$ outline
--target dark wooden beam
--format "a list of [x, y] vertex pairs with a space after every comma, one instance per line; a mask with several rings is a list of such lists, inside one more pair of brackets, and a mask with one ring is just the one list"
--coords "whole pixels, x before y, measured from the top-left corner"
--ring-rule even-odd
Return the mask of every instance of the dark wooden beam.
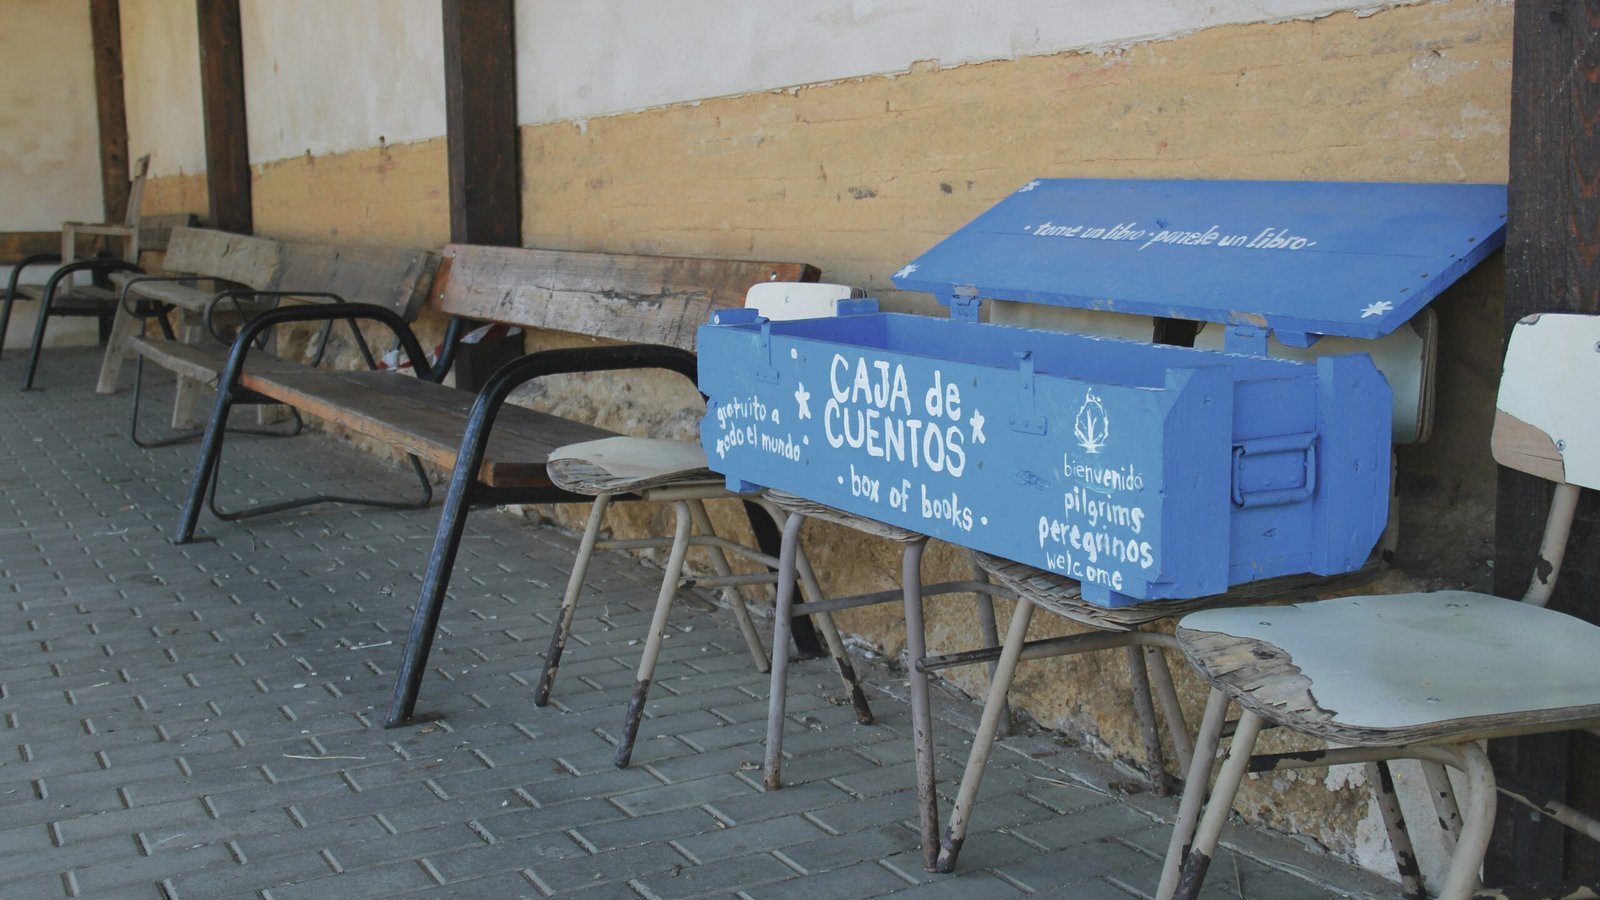
[[[521, 241], [521, 211], [516, 90], [517, 83], [513, 0], [442, 0], [451, 242], [518, 247]], [[482, 386], [496, 369], [521, 353], [521, 337], [463, 347], [455, 367], [456, 385], [474, 390]]]
[[[1523, 316], [1541, 312], [1600, 312], [1600, 118], [1600, 47], [1593, 38], [1600, 25], [1600, 0], [1524, 0], [1515, 6], [1510, 156], [1510, 213], [1506, 251], [1507, 285], [1504, 315], [1505, 332]], [[1486, 862], [1486, 881], [1495, 885], [1594, 875], [1598, 865], [1589, 846], [1569, 842], [1561, 826], [1507, 808], [1499, 818]], [[1548, 503], [1548, 484], [1502, 469], [1497, 490], [1495, 591], [1503, 596], [1518, 597], [1526, 587]], [[1568, 774], [1600, 767], [1594, 744], [1560, 735], [1492, 742], [1491, 753], [1497, 771], [1537, 789], [1593, 810], [1596, 798], [1575, 796], [1574, 786], [1594, 794], [1593, 778], [1578, 784]], [[1600, 554], [1593, 553], [1597, 509], [1591, 498], [1581, 507], [1567, 558], [1551, 607], [1600, 622]]]
[[97, 101], [104, 222], [121, 222], [126, 214], [130, 180], [130, 166], [120, 31], [120, 0], [90, 0], [89, 5]]
[[197, 8], [202, 104], [209, 199], [209, 225], [220, 230], [248, 234], [253, 231], [253, 220], [239, 1], [235, 0], [197, 0]]

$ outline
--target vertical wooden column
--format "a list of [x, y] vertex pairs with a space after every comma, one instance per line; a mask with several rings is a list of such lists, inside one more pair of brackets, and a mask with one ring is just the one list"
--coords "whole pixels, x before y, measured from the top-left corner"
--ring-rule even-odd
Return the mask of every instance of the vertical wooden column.
[[[1506, 251], [1507, 285], [1504, 321], [1506, 333], [1523, 316], [1543, 312], [1600, 312], [1600, 72], [1600, 0], [1519, 0], [1515, 7], [1510, 160], [1510, 213]], [[1554, 822], [1532, 818], [1518, 807], [1503, 802], [1486, 863], [1486, 882], [1495, 885], [1596, 875], [1600, 862], [1589, 843], [1572, 839]], [[1599, 792], [1592, 777], [1579, 777], [1600, 768], [1600, 754], [1592, 737], [1556, 735], [1491, 742], [1491, 755], [1497, 772], [1592, 810]], [[1545, 482], [1502, 469], [1498, 484], [1495, 589], [1502, 596], [1519, 597], [1531, 572], [1550, 494]], [[1597, 509], [1592, 499], [1581, 506], [1563, 571], [1551, 607], [1600, 622], [1600, 553], [1595, 552]]]
[[121, 222], [126, 214], [129, 190], [130, 168], [120, 33], [120, 0], [90, 0], [89, 6], [94, 63], [100, 148], [104, 222]]
[[[513, 0], [442, 0], [446, 96], [448, 169], [451, 237], [452, 242], [505, 246], [521, 245], [521, 212], [516, 89], [517, 84]], [[476, 391], [498, 367], [521, 353], [521, 337], [463, 347], [455, 367], [456, 385]]]
[[209, 198], [209, 227], [244, 234], [253, 232], [253, 221], [239, 0], [197, 0], [197, 13], [203, 116]]

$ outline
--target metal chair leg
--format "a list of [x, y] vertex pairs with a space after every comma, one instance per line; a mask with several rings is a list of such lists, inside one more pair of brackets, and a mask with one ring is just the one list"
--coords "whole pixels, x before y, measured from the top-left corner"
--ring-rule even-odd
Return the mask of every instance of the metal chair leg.
[[599, 494], [593, 501], [588, 521], [577, 552], [541, 674], [534, 696], [535, 706], [547, 706], [575, 615], [576, 609], [606, 510], [612, 499], [612, 494]]
[[679, 579], [688, 547], [692, 521], [688, 503], [681, 500], [674, 502], [675, 522], [674, 539], [666, 569], [663, 575], [651, 623], [638, 666], [634, 688], [625, 715], [623, 731], [615, 753], [614, 764], [620, 769], [628, 766], [666, 629], [671, 608], [678, 589]]
[[1463, 825], [1445, 882], [1439, 893], [1439, 900], [1467, 900], [1476, 888], [1483, 858], [1488, 845], [1495, 815], [1497, 796], [1494, 774], [1485, 751], [1475, 743], [1465, 743], [1454, 748], [1461, 761], [1461, 767], [1467, 778], [1467, 786]]
[[[741, 633], [758, 672], [769, 672], [769, 660], [751, 617], [743, 595], [737, 586], [730, 585], [723, 588], [723, 595]], [[715, 531], [703, 502], [697, 498], [688, 501], [694, 528], [702, 535], [715, 536]], [[723, 550], [715, 545], [708, 548], [714, 572], [720, 576], [732, 576], [732, 569]]]
[[[205, 435], [204, 429], [186, 431], [156, 439], [141, 439], [138, 430], [142, 400], [142, 390], [144, 357], [136, 354], [132, 412], [129, 435], [131, 442], [142, 449], [158, 448], [195, 440]], [[301, 433], [304, 423], [299, 411], [290, 407], [293, 425], [286, 429], [276, 429], [241, 427], [228, 430], [233, 434], [244, 434], [268, 437], [293, 437]]]
[[1194, 745], [1177, 816], [1163, 865], [1160, 882], [1155, 895], [1158, 900], [1170, 900], [1177, 886], [1181, 866], [1190, 849], [1202, 804], [1205, 799], [1229, 704], [1227, 696], [1214, 688], [1209, 695]]
[[39, 309], [24, 374], [22, 390], [27, 391], [32, 389], [42, 352], [43, 342], [47, 327], [54, 290], [47, 290], [43, 294], [39, 302]]
[[917, 662], [927, 655], [921, 584], [921, 561], [927, 537], [903, 545], [901, 578], [906, 632], [906, 646], [913, 725], [913, 735], [923, 863], [925, 870], [935, 871], [939, 852], [939, 822], [937, 806], [935, 757], [928, 675], [917, 667]]
[[1376, 802], [1388, 836], [1391, 850], [1401, 882], [1403, 900], [1426, 900], [1426, 891], [1415, 851], [1396, 792], [1391, 768], [1387, 760], [1367, 762], [1364, 767], [1369, 782], [1373, 788]]
[[[999, 646], [999, 638], [993, 600], [991, 594], [979, 592], [976, 597], [980, 628], [980, 633], [986, 649]], [[970, 572], [974, 581], [986, 584], [990, 582], [989, 573], [978, 564], [976, 555], [969, 551], [968, 555]], [[1011, 716], [1008, 698], [1001, 709], [1001, 717], [997, 737], [1003, 738], [1010, 735]], [[998, 667], [998, 659], [988, 663], [988, 673], [992, 683]]]
[[765, 790], [776, 790], [782, 787], [781, 771], [783, 734], [786, 698], [786, 685], [796, 578], [796, 559], [800, 530], [805, 520], [804, 515], [789, 515], [783, 526], [780, 546], [778, 579], [776, 593], [769, 688], [769, 708], [767, 717], [764, 768]]
[[1462, 826], [1461, 812], [1457, 804], [1454, 788], [1446, 769], [1442, 764], [1429, 760], [1419, 760], [1443, 834], [1447, 854], [1453, 854]]
[[1147, 666], [1174, 751], [1179, 772], [1186, 772], [1190, 769], [1194, 751], [1188, 726], [1172, 678], [1166, 655], [1161, 647], [1144, 647]]
[[1184, 861], [1174, 896], [1179, 900], [1193, 900], [1197, 898], [1219, 842], [1221, 832], [1243, 779], [1257, 738], [1263, 725], [1263, 718], [1249, 710], [1244, 710], [1196, 831], [1193, 842]]
[[1018, 666], [1035, 606], [1030, 600], [1023, 598], [1017, 601], [1000, 656], [995, 665], [990, 687], [952, 811], [949, 825], [937, 858], [936, 869], [941, 872], [953, 871], [964, 841], [979, 787], [1006, 708], [1006, 698]]
[[1155, 796], [1166, 796], [1171, 794], [1165, 771], [1165, 764], [1145, 656], [1142, 647], [1131, 645], [1124, 649], [1129, 671], [1133, 704], [1146, 756], [1148, 785]]

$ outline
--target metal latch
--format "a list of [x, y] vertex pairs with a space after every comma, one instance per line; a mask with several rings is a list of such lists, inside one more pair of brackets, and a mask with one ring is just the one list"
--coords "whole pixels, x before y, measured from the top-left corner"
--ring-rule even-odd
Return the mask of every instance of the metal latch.
[[1041, 435], [1046, 433], [1046, 422], [1044, 417], [1036, 414], [1035, 380], [1035, 362], [1031, 351], [1014, 351], [1012, 355], [1018, 360], [1018, 366], [1020, 397], [1020, 407], [1017, 413], [1009, 417], [1009, 426], [1017, 432]]
[[1232, 500], [1235, 506], [1250, 508], [1290, 504], [1308, 499], [1314, 494], [1316, 482], [1316, 436], [1315, 432], [1244, 440], [1233, 446]]

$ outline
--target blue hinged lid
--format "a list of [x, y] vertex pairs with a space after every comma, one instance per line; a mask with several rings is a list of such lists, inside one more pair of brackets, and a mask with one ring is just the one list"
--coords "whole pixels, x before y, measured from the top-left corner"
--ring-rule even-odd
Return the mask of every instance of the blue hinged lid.
[[988, 298], [1252, 326], [1282, 333], [1377, 338], [1389, 333], [1505, 241], [1506, 195], [1505, 185], [1050, 179], [1031, 181], [896, 273], [895, 284], [964, 305]]

